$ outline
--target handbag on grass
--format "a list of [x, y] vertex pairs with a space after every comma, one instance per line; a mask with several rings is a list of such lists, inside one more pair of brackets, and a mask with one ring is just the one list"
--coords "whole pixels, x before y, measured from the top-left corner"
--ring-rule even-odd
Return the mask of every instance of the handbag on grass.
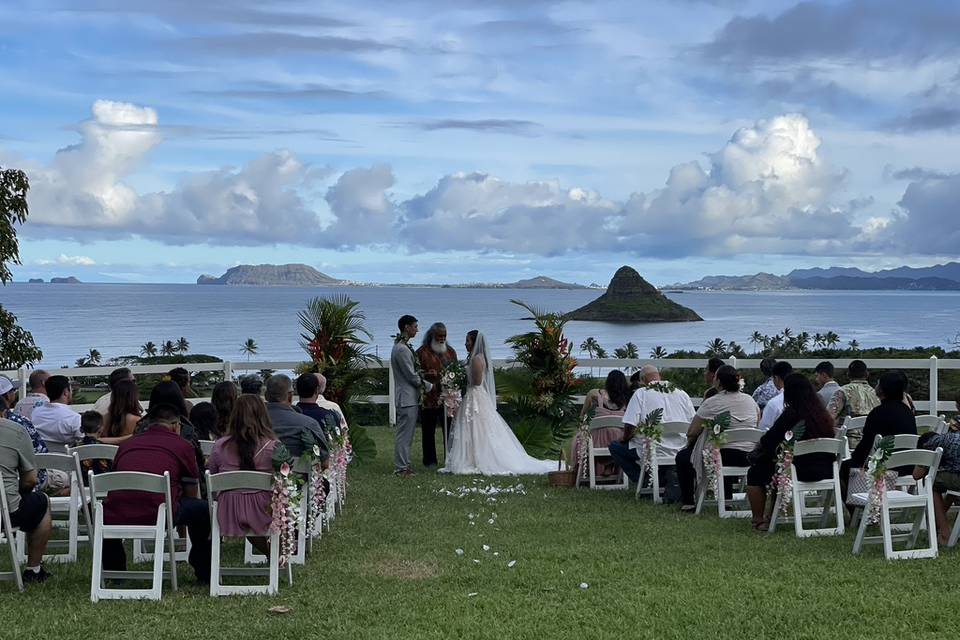
[[[874, 480], [866, 470], [861, 468], [850, 469], [847, 496], [847, 504], [851, 504], [851, 497], [855, 494], [860, 493], [869, 494], [874, 485]], [[888, 491], [894, 489], [897, 478], [899, 477], [897, 471], [886, 471], [884, 475], [884, 482]]]

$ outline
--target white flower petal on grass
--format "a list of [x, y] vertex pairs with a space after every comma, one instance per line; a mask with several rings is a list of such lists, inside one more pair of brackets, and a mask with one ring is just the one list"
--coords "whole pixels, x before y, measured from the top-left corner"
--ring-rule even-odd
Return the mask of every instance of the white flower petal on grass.
[[454, 550], [457, 556], [463, 556], [465, 552], [464, 551], [462, 548], [458, 548]]
[[495, 520], [491, 518], [487, 521], [489, 525], [491, 525], [495, 524]]
[[516, 560], [512, 560], [507, 564], [508, 568], [512, 568], [516, 565], [517, 561]]
[[467, 597], [474, 597], [478, 595], [478, 592], [472, 592], [467, 594]]
[[579, 583], [579, 587], [581, 590], [585, 590], [589, 588], [589, 587], [588, 583], [584, 582]]
[[499, 552], [495, 552], [492, 554], [496, 557], [500, 556], [499, 555]]
[[479, 564], [482, 562], [478, 559], [473, 559], [473, 561], [475, 564]]
[[484, 552], [490, 551], [491, 547], [489, 545], [483, 544], [482, 547], [483, 551], [486, 551]]

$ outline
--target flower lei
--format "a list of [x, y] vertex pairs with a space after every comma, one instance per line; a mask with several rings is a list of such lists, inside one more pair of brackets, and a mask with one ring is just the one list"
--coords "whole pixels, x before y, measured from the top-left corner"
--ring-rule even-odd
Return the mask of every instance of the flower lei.
[[577, 445], [577, 484], [588, 477], [588, 468], [587, 468], [589, 457], [589, 426], [595, 414], [595, 407], [592, 407], [583, 418], [578, 428], [576, 437]]
[[321, 524], [325, 513], [327, 494], [324, 482], [326, 475], [320, 456], [321, 452], [319, 446], [315, 445], [311, 449], [305, 450], [304, 456], [311, 458], [310, 487], [306, 529], [312, 536], [315, 532], [319, 521]]
[[718, 470], [722, 463], [720, 448], [727, 442], [724, 433], [730, 426], [731, 417], [729, 412], [720, 413], [712, 420], [705, 421], [704, 428], [706, 435], [706, 440], [702, 454], [707, 490], [717, 496], [718, 480]]
[[658, 445], [662, 442], [663, 430], [661, 425], [664, 411], [662, 407], [649, 412], [637, 427], [636, 433], [641, 437], [641, 444], [639, 456], [641, 464], [645, 467], [647, 474], [652, 474], [654, 459]]
[[888, 488], [886, 463], [893, 451], [894, 445], [894, 439], [891, 435], [881, 438], [878, 446], [868, 459], [867, 472], [873, 480], [873, 484], [868, 494], [866, 512], [867, 524], [877, 524], [880, 520], [882, 502]]
[[793, 429], [785, 432], [784, 441], [779, 445], [776, 472], [771, 482], [770, 491], [776, 490], [781, 499], [781, 513], [785, 516], [789, 514], [789, 508], [792, 501], [792, 478], [791, 469], [793, 462], [794, 445], [798, 439], [802, 437], [805, 432], [805, 424], [800, 421]]
[[[271, 505], [272, 521], [270, 527], [270, 534], [279, 533], [279, 566], [286, 566], [288, 561], [296, 552], [296, 541], [297, 525], [300, 515], [300, 506], [301, 496], [295, 476], [288, 461], [284, 460], [275, 468], [273, 493], [271, 499]], [[284, 447], [283, 452], [289, 459], [289, 455]]]

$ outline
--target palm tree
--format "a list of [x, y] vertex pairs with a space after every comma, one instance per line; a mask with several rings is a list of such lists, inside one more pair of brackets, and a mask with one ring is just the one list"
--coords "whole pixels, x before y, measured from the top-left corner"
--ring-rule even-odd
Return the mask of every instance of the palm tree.
[[785, 340], [787, 340], [792, 337], [793, 333], [791, 329], [788, 327], [783, 330], [782, 335]]
[[609, 357], [608, 352], [603, 347], [598, 344], [595, 350], [596, 354], [596, 358], [601, 359], [605, 359]]
[[650, 353], [650, 357], [654, 359], [662, 359], [667, 357], [668, 353], [666, 349], [662, 346], [658, 345], [653, 348]]
[[168, 340], [163, 343], [160, 349], [161, 355], [166, 356], [171, 356], [175, 355], [176, 351], [176, 346], [172, 340]]
[[631, 342], [627, 342], [624, 346], [614, 350], [614, 356], [619, 359], [639, 359], [639, 353], [637, 345]]
[[102, 359], [101, 353], [97, 349], [91, 348], [88, 353], [86, 357], [88, 364], [96, 366], [100, 364]]
[[783, 336], [779, 334], [769, 337], [769, 348], [771, 352], [776, 352], [784, 342]]
[[83, 357], [78, 359], [75, 362], [76, 367], [84, 367], [88, 366], [88, 363], [87, 358]]
[[854, 351], [858, 351], [860, 346], [858, 341], [855, 339], [851, 339], [848, 343], [849, 348]]
[[[594, 358], [597, 352], [597, 349], [601, 347], [598, 342], [594, 337], [590, 336], [583, 341], [580, 346], [580, 354], [586, 352], [591, 360]], [[591, 378], [593, 375], [593, 367], [591, 366], [590, 371]]]
[[182, 354], [188, 352], [190, 347], [189, 341], [184, 337], [180, 337], [176, 343], [175, 347], [177, 352]]
[[818, 332], [813, 335], [813, 344], [815, 348], [822, 348], [825, 344], [825, 336]]
[[257, 344], [253, 338], [249, 338], [241, 345], [241, 354], [245, 354], [247, 357], [248, 363], [251, 356], [256, 354], [259, 348]]
[[140, 354], [147, 357], [152, 357], [156, 356], [158, 351], [156, 344], [151, 341], [149, 341], [142, 345], [140, 350]]
[[765, 337], [760, 331], [754, 331], [749, 338], [749, 342], [754, 346], [755, 350], [754, 352], [756, 353], [756, 347], [765, 343]]
[[724, 355], [727, 348], [726, 342], [719, 337], [706, 344], [707, 354], [714, 357], [720, 357]]
[[738, 358], [745, 358], [747, 355], [742, 346], [734, 341], [730, 341], [726, 346], [726, 351], [731, 355]]
[[824, 337], [824, 341], [825, 345], [829, 348], [833, 348], [839, 344], [840, 340], [839, 336], [835, 333], [831, 331], [827, 331]]
[[804, 331], [797, 335], [795, 339], [795, 342], [798, 352], [802, 354], [807, 351], [809, 347], [810, 337], [808, 332]]

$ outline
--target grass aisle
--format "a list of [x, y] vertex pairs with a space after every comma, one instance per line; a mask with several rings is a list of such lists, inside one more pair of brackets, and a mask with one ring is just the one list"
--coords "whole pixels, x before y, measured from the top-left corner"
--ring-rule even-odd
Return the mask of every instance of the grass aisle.
[[[209, 598], [184, 566], [181, 591], [158, 602], [89, 602], [89, 552], [76, 565], [52, 566], [55, 580], [16, 595], [11, 583], [0, 584], [0, 638], [19, 638], [309, 638], [487, 638], [494, 639], [758, 637], [940, 637], [955, 625], [949, 612], [955, 591], [956, 552], [949, 550], [937, 560], [887, 563], [878, 547], [869, 548], [860, 559], [851, 555], [852, 533], [841, 539], [797, 540], [788, 529], [768, 538], [754, 534], [746, 521], [720, 521], [714, 516], [697, 518], [635, 500], [628, 494], [550, 489], [543, 478], [471, 479], [424, 472], [404, 481], [390, 476], [391, 431], [371, 428], [381, 453], [375, 464], [352, 470], [347, 509], [318, 545], [306, 568], [296, 567], [294, 588], [282, 587], [280, 597]], [[459, 487], [525, 487], [526, 494], [457, 497]], [[266, 610], [275, 604], [291, 607], [289, 615], [270, 615]]]

